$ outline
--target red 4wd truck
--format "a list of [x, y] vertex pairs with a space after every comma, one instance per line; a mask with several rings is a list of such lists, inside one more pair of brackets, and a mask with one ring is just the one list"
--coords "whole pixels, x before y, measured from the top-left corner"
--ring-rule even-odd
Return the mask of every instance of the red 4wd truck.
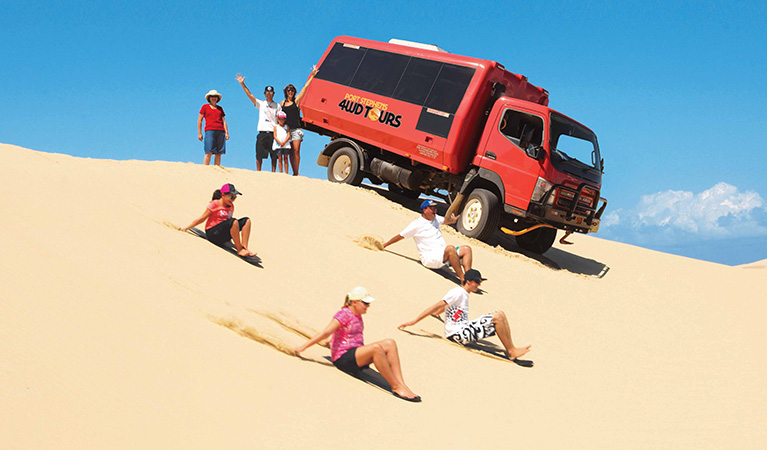
[[467, 236], [485, 240], [500, 228], [506, 233], [515, 235], [519, 247], [540, 254], [551, 248], [557, 229], [583, 233], [596, 232], [607, 201], [600, 197], [603, 164], [595, 134], [584, 125], [548, 107], [548, 92], [527, 82], [526, 77], [509, 72], [498, 62], [450, 54], [434, 46], [393, 40], [387, 43], [343, 36], [334, 39], [318, 63], [319, 71], [301, 101], [305, 128], [332, 138], [318, 157], [318, 164], [327, 167], [330, 181], [359, 185], [365, 176], [374, 184], [387, 183], [390, 190], [416, 199], [422, 192], [451, 202], [451, 211], [463, 207], [456, 228]]

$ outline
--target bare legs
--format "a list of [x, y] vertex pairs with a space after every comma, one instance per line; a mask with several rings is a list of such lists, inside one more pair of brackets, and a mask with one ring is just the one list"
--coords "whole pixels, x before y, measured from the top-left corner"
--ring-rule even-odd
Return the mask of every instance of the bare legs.
[[291, 144], [293, 148], [293, 152], [291, 152], [290, 159], [291, 164], [293, 171], [293, 176], [298, 176], [300, 161], [300, 149], [302, 141], [298, 140], [292, 140]]
[[510, 333], [510, 327], [506, 316], [503, 311], [497, 311], [493, 313], [493, 320], [495, 327], [496, 333], [501, 341], [508, 355], [509, 359], [513, 360], [524, 355], [530, 351], [531, 346], [521, 347], [515, 347], [512, 341]]
[[262, 164], [263, 160], [258, 158], [256, 160], [256, 167], [257, 171], [261, 171], [262, 169]]
[[391, 339], [387, 339], [357, 348], [355, 355], [357, 364], [360, 367], [373, 363], [384, 378], [391, 385], [392, 391], [403, 397], [412, 398], [418, 396], [405, 385], [401, 369], [397, 346], [395, 341]]
[[287, 174], [288, 172], [288, 166], [289, 164], [288, 159], [288, 155], [280, 155], [278, 156], [279, 160], [279, 172]]
[[[209, 165], [211, 160], [212, 153], [206, 153], [204, 159], [204, 165]], [[215, 157], [214, 161], [214, 165], [219, 166], [221, 165], [221, 154], [216, 154]]]
[[237, 252], [241, 256], [256, 256], [256, 253], [248, 250], [247, 247], [249, 240], [251, 229], [251, 221], [249, 218], [241, 231], [237, 220], [234, 221], [230, 230], [231, 237], [234, 242]]
[[449, 245], [445, 248], [443, 262], [449, 262], [456, 274], [463, 283], [464, 275], [464, 271], [472, 268], [473, 256], [471, 247], [467, 245], [461, 246], [458, 250], [453, 246]]

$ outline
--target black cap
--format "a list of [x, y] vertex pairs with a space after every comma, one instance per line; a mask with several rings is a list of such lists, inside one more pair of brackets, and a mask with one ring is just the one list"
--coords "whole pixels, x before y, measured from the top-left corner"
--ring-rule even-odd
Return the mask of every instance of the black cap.
[[265, 87], [264, 93], [269, 93], [269, 92], [273, 93], [275, 92], [274, 87], [269, 85]]
[[476, 281], [478, 282], [487, 280], [485, 279], [487, 278], [482, 278], [481, 274], [478, 270], [472, 269], [470, 269], [465, 272], [464, 277], [465, 281]]

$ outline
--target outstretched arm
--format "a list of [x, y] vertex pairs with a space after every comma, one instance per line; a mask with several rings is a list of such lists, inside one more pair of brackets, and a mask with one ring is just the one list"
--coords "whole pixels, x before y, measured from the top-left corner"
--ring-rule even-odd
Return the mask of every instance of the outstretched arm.
[[436, 303], [425, 310], [415, 319], [411, 321], [402, 324], [398, 326], [398, 329], [402, 329], [408, 326], [414, 325], [426, 317], [432, 315], [441, 314], [445, 309], [446, 305], [445, 301], [441, 300]]
[[212, 211], [206, 208], [205, 212], [199, 217], [196, 219], [189, 225], [182, 230], [184, 231], [188, 231], [188, 230], [205, 221], [210, 216], [211, 212]]
[[326, 326], [326, 328], [308, 341], [304, 344], [293, 349], [296, 354], [298, 354], [304, 351], [308, 348], [327, 338], [333, 334], [342, 324], [335, 318]]
[[398, 242], [404, 239], [404, 237], [398, 234], [397, 234], [385, 243], [383, 244], [383, 248], [385, 248], [390, 245]]
[[306, 88], [307, 88], [319, 70], [315, 67], [313, 67], [312, 71], [303, 87], [296, 97], [295, 100], [296, 105], [300, 107], [300, 103], [305, 93]]
[[236, 76], [236, 80], [240, 83], [245, 93], [254, 105], [257, 109], [258, 107], [258, 102], [256, 98], [255, 98], [247, 87], [244, 82], [244, 78], [239, 72]]

